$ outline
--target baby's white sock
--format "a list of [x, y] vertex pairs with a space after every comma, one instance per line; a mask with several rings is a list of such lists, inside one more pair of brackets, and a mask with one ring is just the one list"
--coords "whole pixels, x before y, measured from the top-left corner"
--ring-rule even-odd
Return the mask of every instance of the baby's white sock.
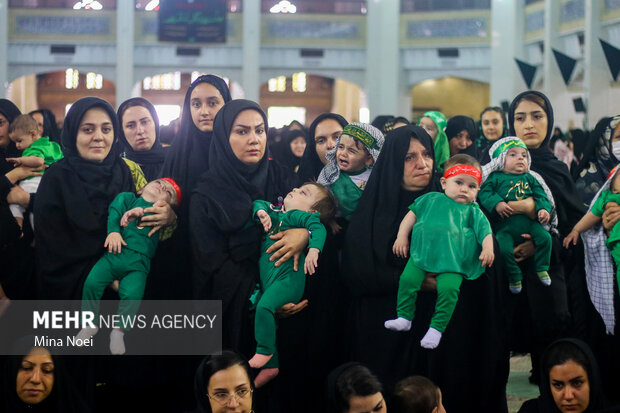
[[429, 349], [434, 349], [438, 346], [442, 336], [442, 333], [435, 329], [431, 327], [424, 336], [421, 341], [421, 347]]
[[83, 327], [78, 333], [75, 338], [75, 342], [77, 346], [81, 346], [84, 345], [84, 340], [87, 340], [91, 338], [96, 335], [98, 331], [97, 327], [92, 328], [88, 327]]
[[110, 350], [112, 354], [117, 355], [121, 355], [125, 353], [125, 346], [123, 338], [125, 333], [119, 329], [113, 329], [110, 335]]
[[409, 331], [411, 328], [412, 322], [402, 317], [398, 317], [398, 318], [391, 320], [389, 320], [385, 321], [384, 326], [388, 329], [396, 331]]

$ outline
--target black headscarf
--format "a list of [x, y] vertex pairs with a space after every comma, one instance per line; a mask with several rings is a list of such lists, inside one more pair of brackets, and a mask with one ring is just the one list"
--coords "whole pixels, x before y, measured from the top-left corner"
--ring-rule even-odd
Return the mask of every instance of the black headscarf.
[[[135, 97], [127, 100], [121, 104], [117, 112], [119, 124], [119, 137], [124, 157], [135, 162], [140, 166], [144, 173], [147, 181], [151, 181], [160, 177], [160, 173], [165, 157], [166, 152], [161, 144], [159, 136], [160, 132], [159, 119], [154, 106], [147, 100], [141, 97]], [[123, 114], [128, 108], [134, 106], [147, 107], [155, 126], [155, 140], [151, 149], [144, 151], [135, 151], [128, 142], [125, 136], [123, 126]]]
[[379, 115], [375, 117], [371, 123], [371, 125], [382, 131], [384, 130], [385, 123], [392, 119], [394, 119], [394, 115]]
[[[81, 294], [81, 284], [93, 264], [103, 251], [103, 245], [107, 232], [108, 206], [120, 192], [136, 192], [129, 166], [121, 159], [118, 138], [119, 127], [114, 110], [107, 101], [94, 97], [85, 97], [74, 103], [65, 118], [62, 139], [64, 158], [54, 164], [45, 172], [38, 190], [35, 206], [35, 219], [38, 223], [35, 236], [39, 261], [39, 270], [43, 284], [41, 293], [51, 298], [79, 298]], [[94, 162], [83, 159], [77, 150], [76, 141], [81, 121], [87, 111], [94, 108], [104, 109], [114, 126], [114, 139], [109, 153], [102, 162]]]
[[246, 165], [236, 157], [230, 145], [229, 140], [234, 121], [243, 110], [253, 110], [257, 112], [263, 117], [266, 131], [268, 123], [266, 115], [258, 104], [248, 100], [238, 99], [228, 103], [221, 108], [214, 120], [214, 130], [209, 157], [210, 168], [196, 188], [195, 193], [205, 196], [209, 215], [223, 232], [233, 232], [241, 229], [251, 217], [252, 201], [260, 199], [271, 199], [274, 194], [267, 194], [269, 163], [269, 157], [266, 150], [262, 159], [256, 165]]
[[509, 126], [511, 135], [515, 137], [514, 118], [515, 111], [523, 96], [530, 94], [538, 96], [544, 100], [546, 108], [545, 112], [548, 120], [546, 137], [537, 149], [528, 148], [531, 158], [531, 169], [541, 175], [552, 192], [555, 202], [559, 223], [558, 228], [562, 237], [567, 235], [573, 227], [586, 212], [567, 166], [556, 158], [549, 148], [550, 139], [553, 132], [554, 117], [551, 103], [543, 93], [536, 91], [526, 91], [516, 96], [510, 105], [509, 114]]
[[[353, 294], [391, 294], [397, 290], [399, 276], [405, 261], [396, 263], [397, 258], [392, 254], [392, 246], [402, 219], [407, 212], [407, 208], [417, 198], [425, 193], [440, 190], [439, 183], [435, 171], [435, 166], [428, 186], [420, 191], [412, 192], [404, 190], [401, 186], [403, 178], [404, 164], [411, 138], [415, 137], [429, 152], [434, 160], [434, 151], [432, 139], [421, 126], [407, 125], [392, 131], [386, 136], [385, 143], [376, 162], [369, 180], [351, 220], [346, 236], [343, 260], [344, 271], [342, 273], [352, 291]], [[386, 270], [390, 267], [397, 270]]]
[[299, 165], [302, 158], [295, 155], [292, 151], [291, 147], [291, 143], [296, 139], [301, 137], [305, 141], [307, 147], [308, 142], [307, 133], [303, 130], [295, 129], [288, 131], [284, 139], [279, 143], [283, 145], [282, 155], [282, 159], [275, 159], [292, 172], [295, 172], [295, 168]]
[[204, 75], [197, 78], [187, 90], [184, 101], [180, 128], [166, 157], [161, 175], [174, 179], [181, 188], [183, 193], [189, 196], [179, 209], [186, 212], [192, 192], [201, 174], [209, 169], [210, 159], [209, 153], [213, 132], [203, 132], [198, 129], [192, 120], [190, 103], [191, 95], [196, 86], [202, 83], [208, 83], [215, 87], [221, 95], [225, 104], [231, 100], [230, 92], [226, 83], [222, 78], [214, 75]]
[[459, 151], [459, 153], [467, 154], [477, 159], [478, 159], [478, 145], [477, 141], [478, 135], [474, 120], [466, 116], [458, 115], [449, 119], [445, 131], [446, 135], [449, 141], [457, 136], [461, 131], [465, 130], [467, 131], [472, 142], [470, 146], [463, 150]]
[[51, 110], [47, 109], [40, 109], [29, 112], [29, 116], [37, 113], [41, 114], [43, 118], [43, 128], [42, 137], [49, 137], [50, 141], [52, 141], [60, 144], [61, 132], [57, 125], [55, 116]]
[[[14, 142], [10, 140], [9, 145], [3, 148], [0, 148], [0, 174], [4, 174], [13, 168], [12, 164], [7, 163], [5, 160], [6, 158], [15, 157], [19, 156], [19, 152], [16, 147]], [[14, 119], [22, 113], [10, 100], [4, 99], [0, 99], [0, 113], [6, 118], [9, 123], [13, 122]]]
[[554, 341], [545, 351], [541, 359], [540, 378], [539, 391], [540, 389], [540, 395], [537, 399], [526, 402], [520, 411], [525, 412], [530, 412], [549, 413], [560, 412], [553, 398], [550, 387], [549, 376], [550, 371], [553, 366], [547, 366], [551, 353], [559, 346], [565, 346], [567, 345], [575, 347], [578, 353], [582, 353], [589, 365], [582, 366], [587, 372], [590, 391], [590, 398], [588, 407], [585, 411], [586, 413], [605, 412], [606, 403], [603, 394], [602, 384], [598, 364], [591, 350], [587, 344], [577, 339], [567, 338]]
[[590, 136], [584, 155], [578, 167], [572, 175], [576, 180], [576, 186], [579, 193], [584, 204], [589, 204], [600, 188], [605, 182], [610, 172], [620, 161], [614, 156], [611, 142], [615, 126], [620, 123], [620, 115], [612, 117], [607, 117], [600, 120], [596, 125]]
[[331, 113], [323, 113], [316, 118], [310, 125], [306, 148], [300, 162], [299, 169], [297, 173], [300, 180], [304, 182], [317, 179], [320, 172], [324, 166], [316, 151], [316, 144], [315, 137], [317, 125], [325, 119], [332, 119], [336, 121], [344, 128], [349, 122], [339, 114]]
[[[7, 356], [0, 365], [4, 365], [0, 392], [0, 410], [4, 412], [19, 413], [86, 413], [92, 411], [85, 403], [74, 385], [62, 357], [51, 355], [54, 366], [54, 380], [52, 389], [47, 398], [37, 404], [27, 404], [18, 397], [16, 390], [16, 380], [18, 372], [22, 362], [23, 356]], [[22, 339], [16, 346], [22, 347], [27, 339]], [[33, 342], [34, 337], [28, 337], [29, 343]]]

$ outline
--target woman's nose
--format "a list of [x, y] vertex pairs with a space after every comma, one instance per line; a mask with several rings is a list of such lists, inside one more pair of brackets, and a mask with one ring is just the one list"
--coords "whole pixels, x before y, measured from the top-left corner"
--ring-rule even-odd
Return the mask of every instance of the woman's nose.
[[40, 368], [33, 368], [33, 372], [31, 377], [29, 382], [38, 383], [41, 381], [41, 372]]

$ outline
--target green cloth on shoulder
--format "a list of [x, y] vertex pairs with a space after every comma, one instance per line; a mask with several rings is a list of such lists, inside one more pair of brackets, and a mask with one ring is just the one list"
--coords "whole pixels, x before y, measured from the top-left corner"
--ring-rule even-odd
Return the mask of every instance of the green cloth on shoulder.
[[[620, 194], [615, 194], [610, 190], [606, 190], [601, 193], [592, 207], [591, 212], [595, 215], [601, 217], [604, 213], [606, 204], [610, 202], [614, 202], [620, 204]], [[607, 242], [607, 246], [611, 248], [614, 244], [620, 241], [620, 225], [616, 224], [611, 230]]]
[[[114, 200], [110, 205], [108, 211], [108, 234], [112, 232], [119, 232], [127, 245], [122, 248], [127, 248], [152, 258], [155, 254], [159, 238], [156, 234], [150, 237], [148, 235], [152, 228], [148, 226], [143, 227], [139, 226], [140, 219], [136, 219], [129, 223], [128, 227], [121, 227], [120, 224], [121, 219], [125, 212], [136, 207], [141, 207], [145, 209], [154, 205], [130, 192], [122, 192], [116, 196]], [[152, 214], [144, 214], [146, 216]]]
[[334, 195], [338, 201], [338, 205], [343, 217], [348, 221], [350, 221], [350, 219], [357, 206], [359, 200], [363, 194], [363, 190], [358, 187], [353, 181], [348, 173], [341, 171], [341, 172], [338, 178], [330, 187]]
[[411, 259], [415, 266], [427, 272], [436, 273], [458, 273], [463, 275], [465, 279], [477, 279], [485, 270], [479, 258], [482, 249], [481, 245], [485, 237], [492, 233], [490, 224], [476, 203], [466, 205], [455, 202], [443, 193], [432, 192], [419, 197], [409, 208], [415, 214], [417, 219], [412, 231], [410, 249]]

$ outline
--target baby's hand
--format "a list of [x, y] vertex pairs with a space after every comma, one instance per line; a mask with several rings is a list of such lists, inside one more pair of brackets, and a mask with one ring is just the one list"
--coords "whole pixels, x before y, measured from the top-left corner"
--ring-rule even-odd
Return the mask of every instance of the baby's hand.
[[550, 215], [549, 212], [543, 209], [542, 209], [538, 211], [538, 219], [541, 224], [546, 224], [548, 223], [550, 219]]
[[565, 248], [569, 248], [572, 242], [572, 245], [576, 245], [577, 242], [579, 238], [579, 234], [577, 231], [573, 230], [564, 238], [563, 245]]
[[502, 201], [497, 204], [495, 208], [497, 212], [502, 218], [506, 218], [510, 216], [514, 213], [514, 211], [507, 203]]
[[479, 258], [483, 267], [490, 267], [492, 264], [494, 260], [494, 253], [492, 248], [488, 248], [488, 249], [483, 248]]
[[316, 248], [310, 248], [306, 257], [304, 265], [304, 273], [310, 275], [314, 274], [316, 267], [318, 267], [318, 262], [319, 250]]
[[338, 233], [339, 233], [342, 228], [335, 220], [333, 220], [329, 222], [329, 226], [331, 230], [334, 235]]
[[265, 232], [268, 232], [271, 228], [272, 224], [271, 219], [267, 212], [264, 210], [259, 210], [255, 213], [259, 218], [261, 223], [263, 226]]
[[399, 238], [398, 237], [393, 245], [393, 253], [397, 256], [402, 258], [406, 258], [408, 256], [409, 246], [409, 241], [407, 237]]
[[107, 237], [104, 244], [104, 247], [107, 248], [109, 253], [115, 253], [113, 254], [121, 253], [122, 246], [126, 246], [127, 244], [123, 239], [120, 233], [116, 232], [111, 232]]
[[140, 207], [137, 207], [130, 210], [129, 210], [122, 216], [120, 224], [123, 227], [125, 227], [131, 222], [137, 218], [140, 218], [144, 216], [144, 209]]

